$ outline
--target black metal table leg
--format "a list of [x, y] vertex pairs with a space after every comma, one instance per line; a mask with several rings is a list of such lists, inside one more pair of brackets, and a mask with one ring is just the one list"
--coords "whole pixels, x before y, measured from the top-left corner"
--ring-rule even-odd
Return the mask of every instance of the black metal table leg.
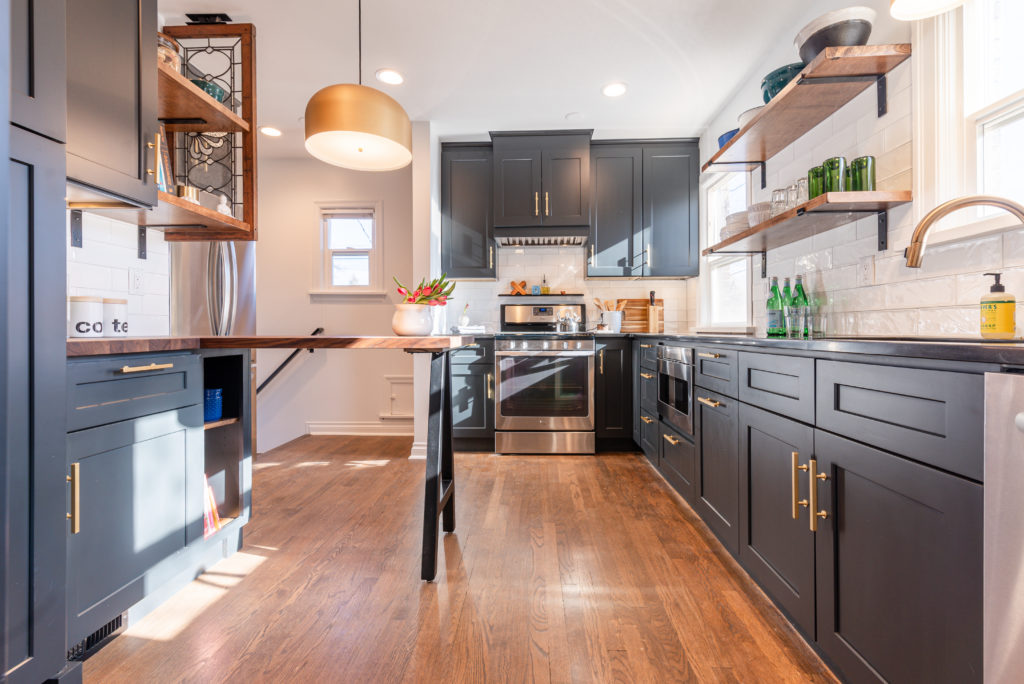
[[431, 354], [429, 406], [427, 445], [421, 579], [432, 582], [436, 576], [439, 539], [439, 517], [443, 514], [444, 532], [453, 532], [455, 527], [454, 492], [454, 465], [452, 441], [451, 393], [450, 382], [450, 361], [448, 352], [436, 352]]

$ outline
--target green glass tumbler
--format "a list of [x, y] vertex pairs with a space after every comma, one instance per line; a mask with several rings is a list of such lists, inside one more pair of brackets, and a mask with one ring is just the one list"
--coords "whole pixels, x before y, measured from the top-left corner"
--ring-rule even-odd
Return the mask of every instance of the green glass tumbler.
[[855, 191], [860, 189], [857, 186], [857, 180], [853, 172], [852, 164], [846, 167], [844, 186], [845, 191]]
[[808, 173], [808, 198], [812, 199], [824, 193], [824, 188], [825, 170], [823, 166], [818, 166], [810, 169]]
[[824, 192], [842, 192], [846, 190], [846, 172], [847, 166], [845, 157], [835, 157], [827, 160], [822, 164], [825, 171], [824, 188]]
[[863, 156], [855, 159], [851, 162], [850, 166], [854, 183], [854, 190], [863, 191], [874, 191], [876, 187], [875, 157], [871, 156]]

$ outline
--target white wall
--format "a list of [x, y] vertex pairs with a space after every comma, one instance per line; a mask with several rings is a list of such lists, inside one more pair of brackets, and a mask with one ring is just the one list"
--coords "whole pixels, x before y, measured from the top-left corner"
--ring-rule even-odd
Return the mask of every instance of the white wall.
[[[68, 296], [92, 296], [128, 299], [128, 333], [132, 336], [161, 336], [169, 334], [169, 250], [161, 231], [147, 228], [147, 259], [138, 259], [138, 229], [136, 225], [83, 212], [83, 244], [81, 248], [69, 247], [67, 253], [67, 284]], [[67, 215], [66, 238], [70, 246], [70, 211]]]
[[[385, 173], [358, 173], [338, 168], [311, 159], [261, 159], [259, 181], [260, 236], [256, 246], [257, 333], [261, 335], [297, 335], [323, 326], [327, 335], [389, 334], [396, 296], [389, 285], [392, 274], [406, 281], [412, 280], [411, 211], [411, 168]], [[412, 403], [412, 361], [403, 351], [322, 351], [303, 353], [260, 394], [257, 413], [259, 449], [265, 451], [309, 432], [352, 434], [412, 434], [412, 418], [381, 418], [393, 412], [410, 414]], [[336, 297], [310, 294], [320, 278], [319, 211], [316, 201], [378, 201], [382, 202], [384, 253], [383, 274], [388, 295]], [[259, 350], [257, 366], [260, 382], [291, 352], [283, 350]]]

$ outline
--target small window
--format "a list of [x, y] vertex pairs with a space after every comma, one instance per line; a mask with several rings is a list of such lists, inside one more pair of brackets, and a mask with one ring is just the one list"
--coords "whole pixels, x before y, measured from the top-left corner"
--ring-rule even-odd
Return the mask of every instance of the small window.
[[[750, 292], [751, 288], [750, 257], [743, 255], [722, 254], [702, 257], [700, 285], [701, 291], [700, 328], [735, 329], [748, 328], [751, 324]], [[728, 215], [745, 210], [748, 204], [748, 173], [729, 173], [711, 177], [704, 187], [703, 217], [701, 233], [701, 249], [718, 242]]]
[[321, 291], [326, 292], [358, 294], [382, 292], [381, 264], [382, 260], [381, 236], [378, 227], [380, 215], [379, 207], [362, 205], [352, 206], [324, 205], [321, 209], [321, 248], [323, 256]]

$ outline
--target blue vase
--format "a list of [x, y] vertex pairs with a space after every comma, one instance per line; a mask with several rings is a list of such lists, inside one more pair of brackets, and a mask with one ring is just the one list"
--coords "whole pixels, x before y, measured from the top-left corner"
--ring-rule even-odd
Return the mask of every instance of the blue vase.
[[222, 398], [223, 390], [218, 388], [216, 389], [206, 389], [204, 392], [204, 422], [208, 422], [220, 420], [223, 414]]

